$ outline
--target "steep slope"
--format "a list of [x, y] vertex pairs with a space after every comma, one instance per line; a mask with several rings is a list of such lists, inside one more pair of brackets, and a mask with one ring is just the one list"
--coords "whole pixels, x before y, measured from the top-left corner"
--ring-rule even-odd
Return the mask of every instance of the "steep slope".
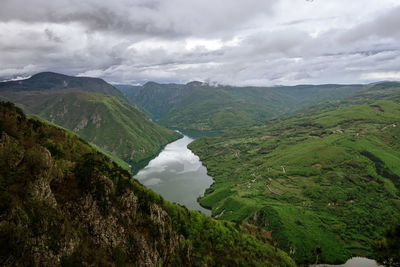
[[[18, 85], [18, 83], [11, 83], [7, 86], [1, 83], [0, 94], [4, 99], [21, 104], [27, 112], [38, 115], [51, 122], [62, 126], [73, 131], [83, 138], [115, 156], [120, 158], [132, 165], [134, 173], [146, 164], [166, 144], [180, 137], [180, 135], [153, 123], [141, 112], [122, 99], [119, 91], [110, 85], [99, 79], [70, 77], [62, 75], [45, 73], [36, 75]], [[72, 88], [61, 88], [63, 79]], [[41, 88], [40, 80], [44, 84]]]
[[145, 110], [152, 114], [153, 119], [157, 121], [164, 117], [170, 110], [186, 96], [191, 92], [190, 87], [186, 88], [186, 85], [174, 84], [160, 84], [153, 82], [148, 82], [141, 87], [140, 90], [136, 89], [134, 94], [130, 93], [132, 90], [124, 90], [123, 92], [128, 96], [138, 105]]
[[112, 85], [124, 94], [129, 98], [133, 98], [142, 88], [142, 86], [136, 86], [125, 84], [114, 84]]
[[0, 266], [188, 266], [294, 266], [294, 262], [283, 252], [273, 247], [267, 232], [245, 224], [236, 224], [214, 220], [198, 212], [193, 212], [164, 200], [158, 195], [148, 190], [131, 178], [129, 173], [121, 168], [73, 134], [32, 119], [27, 119], [20, 109], [9, 103], [0, 103]]
[[294, 258], [301, 263], [315, 263], [315, 252], [318, 247], [323, 251], [320, 258], [323, 262], [343, 262], [352, 255], [370, 256], [370, 241], [380, 238], [388, 223], [400, 215], [400, 103], [386, 100], [380, 100], [372, 103], [348, 107], [306, 116], [274, 121], [262, 126], [234, 131], [220, 138], [206, 138], [198, 139], [190, 145], [190, 149], [200, 157], [215, 182], [200, 201], [203, 206], [212, 208], [212, 214], [222, 219], [237, 221], [248, 221], [272, 231], [272, 235], [277, 239], [281, 248], [292, 253]]
[[[161, 124], [166, 125], [170, 127], [182, 129], [207, 130], [220, 130], [235, 127], [252, 125], [285, 112], [286, 108], [285, 103], [293, 102], [291, 98], [285, 97], [275, 92], [263, 92], [248, 90], [244, 88], [219, 88], [205, 86], [195, 88], [191, 94], [184, 98], [167, 113], [160, 121]], [[283, 99], [287, 99], [284, 104]]]
[[120, 89], [126, 94], [139, 106], [153, 115], [153, 118], [165, 126], [187, 130], [222, 130], [234, 127], [248, 126], [289, 113], [302, 108], [311, 106], [328, 100], [341, 99], [365, 88], [361, 85], [310, 85], [271, 87], [247, 87], [213, 86], [199, 82], [192, 82], [185, 85], [179, 84], [160, 84], [149, 81], [141, 89], [137, 87]]

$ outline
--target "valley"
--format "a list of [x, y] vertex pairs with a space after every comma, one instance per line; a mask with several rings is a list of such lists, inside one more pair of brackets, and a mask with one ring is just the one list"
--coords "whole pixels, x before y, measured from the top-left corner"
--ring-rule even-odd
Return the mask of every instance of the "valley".
[[[343, 262], [352, 255], [372, 256], [370, 242], [379, 238], [388, 225], [397, 219], [400, 211], [399, 201], [400, 161], [399, 132], [400, 104], [389, 100], [381, 100], [367, 104], [358, 105], [282, 120], [278, 120], [250, 128], [231, 131], [219, 138], [201, 138], [190, 144], [189, 148], [197, 154], [205, 165], [215, 182], [200, 201], [202, 205], [212, 209], [212, 215], [226, 220], [237, 221], [247, 221], [271, 231], [273, 236], [285, 250], [299, 262], [312, 263], [315, 256], [315, 250], [318, 246], [321, 251], [320, 260], [328, 263]], [[399, 97], [399, 87], [391, 98]]]
[[[281, 247], [291, 255], [299, 263], [312, 263], [315, 257], [315, 248], [321, 248], [320, 261], [328, 263], [342, 263], [354, 255], [373, 257], [370, 243], [378, 239], [389, 224], [395, 221], [400, 211], [399, 200], [400, 161], [399, 142], [400, 107], [396, 101], [400, 101], [400, 83], [378, 83], [340, 97], [322, 101], [308, 107], [304, 106], [295, 113], [284, 115], [280, 118], [262, 123], [249, 122], [250, 128], [241, 128], [234, 125], [218, 138], [201, 138], [188, 145], [199, 156], [215, 181], [200, 200], [201, 205], [212, 210], [212, 216], [219, 219], [240, 222], [246, 221], [270, 231]], [[203, 104], [201, 99], [194, 99], [192, 105]]]
[[270, 267], [400, 267], [400, 27], [400, 0], [367, 1], [363, 0], [253, 0], [247, 1], [215, 0], [118, 0], [108, 1], [86, 0], [2, 0], [0, 13], [0, 267], [28, 266], [39, 267]]
[[[220, 237], [229, 239], [230, 231], [244, 231], [245, 235], [255, 236], [258, 247], [267, 247], [264, 257], [278, 259], [290, 267], [290, 256], [299, 265], [314, 264], [316, 257], [323, 263], [345, 263], [351, 256], [375, 257], [371, 244], [381, 238], [388, 225], [396, 221], [400, 212], [400, 141], [400, 84], [387, 82], [370, 85], [333, 85], [260, 88], [211, 87], [205, 84], [194, 82], [184, 85], [148, 83], [142, 87], [135, 87], [132, 95], [137, 96], [146, 87], [147, 109], [137, 103], [142, 110], [135, 109], [134, 97], [125, 91], [133, 88], [126, 85], [120, 92], [112, 86], [98, 87], [90, 83], [78, 88], [86, 81], [52, 73], [44, 73], [23, 81], [2, 84], [0, 94], [2, 99], [15, 101], [25, 110], [33, 114], [27, 122], [32, 132], [36, 124], [45, 129], [51, 124], [71, 138], [77, 133], [82, 144], [65, 147], [61, 140], [34, 134], [32, 141], [37, 139], [55, 160], [62, 178], [78, 171], [71, 168], [86, 158], [88, 152], [93, 154], [84, 177], [90, 193], [98, 205], [113, 205], [114, 189], [107, 190], [94, 175], [99, 171], [109, 176], [117, 188], [123, 179], [129, 182], [140, 201], [158, 203], [173, 222], [177, 217], [183, 224], [177, 231], [187, 231], [185, 227], [200, 227], [188, 237], [197, 250], [191, 257], [199, 257], [211, 252], [206, 261], [216, 263], [216, 248], [198, 240], [209, 227], [203, 227], [210, 219], [213, 224], [228, 227]], [[16, 117], [26, 118], [18, 108], [5, 104], [2, 127], [22, 142], [26, 138], [15, 134]], [[129, 251], [129, 244], [120, 238], [121, 250], [130, 262], [137, 260]], [[106, 257], [111, 245], [88, 236], [87, 242], [107, 247], [101, 257]], [[152, 252], [159, 261], [170, 261], [171, 253], [165, 258], [161, 248]], [[69, 149], [86, 148], [69, 163], [63, 157], [75, 152]], [[196, 139], [181, 134], [152, 122], [147, 116], [172, 129], [179, 129]], [[2, 154], [15, 153], [7, 138]], [[12, 177], [12, 164], [4, 165], [5, 177]], [[160, 115], [178, 113], [176, 123]], [[201, 122], [201, 115], [213, 120], [217, 127]], [[234, 265], [242, 261], [249, 262], [248, 255], [239, 254]], [[221, 112], [219, 121], [213, 116], [222, 109], [226, 109], [227, 115]], [[191, 219], [189, 225], [182, 212], [175, 209], [185, 211]], [[113, 161], [132, 172], [122, 172]], [[64, 79], [75, 85], [73, 89], [65, 86]], [[76, 250], [69, 259], [74, 261], [79, 254]], [[270, 247], [284, 251], [274, 255]], [[125, 178], [114, 177], [114, 172], [120, 172]], [[173, 262], [182, 260], [182, 256], [173, 256]], [[223, 258], [221, 262], [231, 262], [232, 258]], [[77, 191], [81, 192], [83, 184], [78, 184]], [[48, 180], [58, 179], [51, 173]], [[140, 221], [135, 214], [134, 225]], [[53, 251], [54, 257], [60, 257], [57, 251]], [[150, 243], [155, 241], [141, 236]], [[100, 231], [108, 231], [105, 225]], [[58, 213], [50, 216], [64, 216]], [[244, 89], [249, 95], [243, 96]]]
[[214, 220], [207, 216], [171, 203], [131, 178], [131, 174], [118, 166], [112, 161], [72, 133], [33, 119], [28, 119], [22, 111], [11, 103], [1, 102], [0, 107], [0, 180], [1, 217], [0, 226], [0, 261], [3, 266], [28, 265], [45, 266], [70, 266], [85, 265], [104, 266], [115, 265], [122, 266], [131, 265], [152, 266], [158, 265], [177, 266], [198, 265], [228, 266], [249, 264], [256, 266], [295, 266], [294, 262], [287, 254], [273, 246], [271, 239], [267, 232], [250, 225]]
[[232, 128], [250, 126], [271, 119], [283, 116], [295, 111], [329, 101], [336, 101], [368, 88], [363, 85], [309, 85], [266, 87], [249, 87], [215, 86], [199, 82], [192, 82], [185, 84], [161, 84], [149, 82], [141, 86], [116, 86], [156, 121], [169, 128], [184, 130], [211, 131], [221, 131]]

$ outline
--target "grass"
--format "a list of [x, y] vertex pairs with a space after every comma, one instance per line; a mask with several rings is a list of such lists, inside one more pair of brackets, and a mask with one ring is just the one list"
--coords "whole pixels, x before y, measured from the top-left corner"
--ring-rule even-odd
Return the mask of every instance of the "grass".
[[201, 138], [190, 144], [190, 149], [201, 158], [215, 182], [200, 201], [202, 205], [212, 208], [212, 216], [220, 215], [218, 219], [251, 222], [270, 231], [281, 247], [293, 256], [297, 262], [306, 264], [315, 262], [316, 248], [320, 247], [322, 251], [320, 258], [323, 262], [332, 263], [343, 262], [352, 255], [371, 256], [370, 242], [379, 238], [385, 230], [387, 224], [399, 216], [400, 164], [400, 104], [387, 100], [379, 100], [372, 103], [347, 107], [320, 113], [290, 118], [244, 129], [236, 129], [218, 138]]

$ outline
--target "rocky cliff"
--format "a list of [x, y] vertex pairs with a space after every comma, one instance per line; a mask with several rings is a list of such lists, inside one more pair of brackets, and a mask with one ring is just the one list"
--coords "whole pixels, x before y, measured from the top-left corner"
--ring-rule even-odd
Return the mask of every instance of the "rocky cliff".
[[265, 231], [246, 225], [214, 220], [206, 216], [168, 202], [153, 192], [148, 190], [131, 178], [130, 174], [73, 134], [32, 119], [27, 119], [20, 109], [9, 103], [0, 103], [0, 266], [58, 266], [210, 266], [269, 265], [290, 266], [294, 265], [293, 261], [283, 252], [271, 245], [270, 235]]

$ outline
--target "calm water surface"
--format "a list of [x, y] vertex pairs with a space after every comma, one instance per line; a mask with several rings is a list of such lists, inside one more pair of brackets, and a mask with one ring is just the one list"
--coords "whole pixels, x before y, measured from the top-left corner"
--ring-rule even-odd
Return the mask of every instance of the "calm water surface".
[[373, 260], [361, 257], [354, 257], [350, 259], [344, 264], [340, 265], [332, 265], [322, 264], [316, 265], [319, 267], [326, 267], [324, 266], [331, 267], [375, 267], [380, 266]]
[[150, 161], [148, 165], [137, 174], [135, 178], [147, 187], [160, 194], [169, 201], [181, 204], [192, 210], [198, 210], [210, 216], [211, 211], [200, 206], [196, 199], [203, 195], [205, 190], [213, 183], [213, 179], [207, 175], [207, 170], [202, 164], [198, 156], [191, 152], [186, 146], [194, 140], [184, 135], [184, 137], [172, 143], [168, 144], [165, 148], [157, 157]]

